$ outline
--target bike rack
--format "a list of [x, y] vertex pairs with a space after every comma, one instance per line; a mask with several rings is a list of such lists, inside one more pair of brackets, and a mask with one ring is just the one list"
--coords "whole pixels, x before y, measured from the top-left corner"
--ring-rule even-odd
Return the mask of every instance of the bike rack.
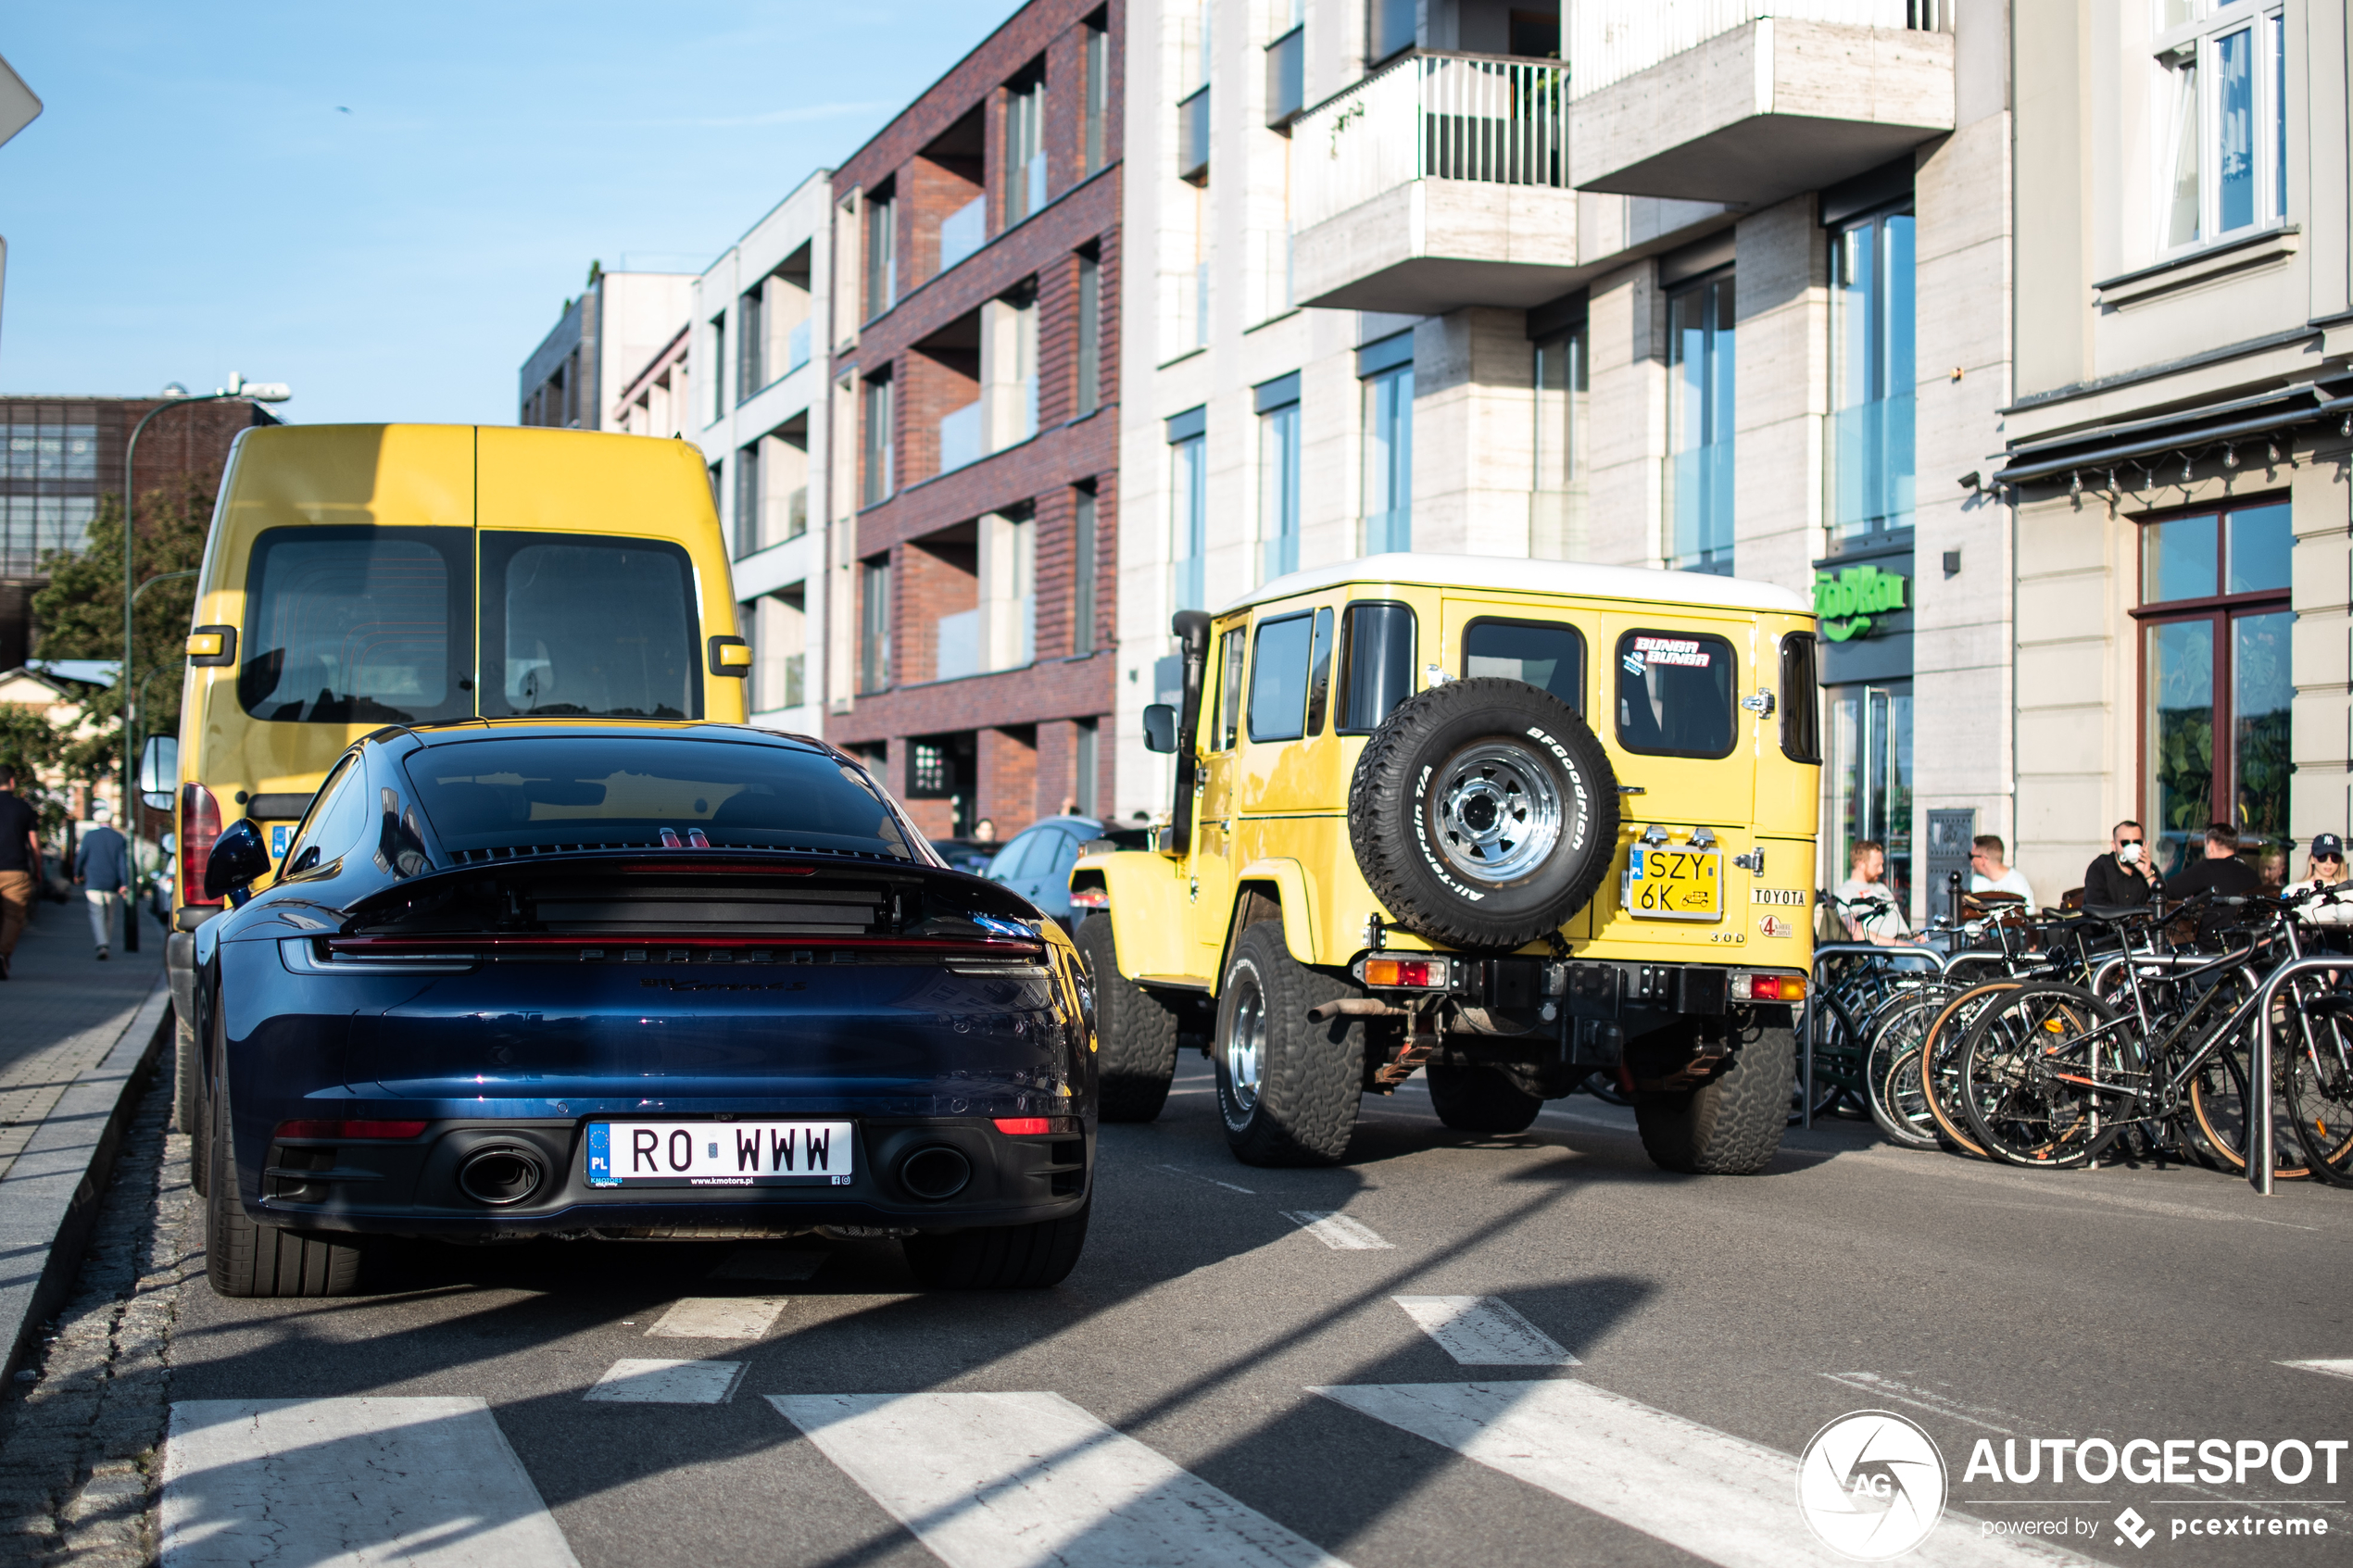
[[2352, 966], [2344, 954], [2310, 955], [2288, 960], [2271, 972], [2251, 1003], [2258, 1009], [2257, 1048], [2250, 1062], [2248, 1098], [2253, 1103], [2247, 1154], [2248, 1181], [2259, 1196], [2272, 1197], [2275, 1131], [2271, 1083], [2272, 1045], [2271, 1002], [2283, 983], [2303, 973], [2332, 970], [2343, 972]]
[[[1926, 959], [1941, 975], [1950, 963], [1946, 955], [1932, 947], [1911, 945], [1886, 945], [1847, 942], [1818, 945], [1814, 949], [1815, 968], [1809, 979], [1808, 1002], [1813, 1001], [1819, 980], [1820, 960], [1826, 955], [1862, 954], [1889, 957]], [[1819, 1025], [1820, 1011], [1810, 1009], [1801, 1051], [1802, 1079], [1801, 1129], [1811, 1128], [1815, 1066], [1815, 1036]]]

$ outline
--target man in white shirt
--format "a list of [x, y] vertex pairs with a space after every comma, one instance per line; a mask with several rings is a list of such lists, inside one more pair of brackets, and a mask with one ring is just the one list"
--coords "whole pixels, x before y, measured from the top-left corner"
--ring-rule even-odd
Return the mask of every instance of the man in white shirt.
[[2014, 893], [2023, 899], [2025, 908], [2032, 911], [2037, 906], [2031, 887], [2021, 872], [2005, 862], [2006, 844], [1999, 835], [1984, 834], [1974, 837], [1970, 858], [1971, 874], [1969, 891], [1973, 893], [1996, 892]]
[[2307, 893], [2317, 887], [2338, 887], [2335, 899], [2309, 901], [2297, 907], [2297, 916], [2305, 922], [2317, 925], [2353, 925], [2353, 887], [2347, 887], [2345, 851], [2342, 837], [2334, 834], [2317, 834], [2311, 845], [2309, 878], [2282, 890], [2287, 896]]
[[[1857, 840], [1850, 848], [1850, 875], [1834, 889], [1835, 905], [1852, 940], [1881, 945], [1900, 945], [1909, 940], [1910, 931], [1901, 905], [1883, 881], [1885, 862], [1884, 846], [1878, 840]], [[1885, 904], [1884, 910], [1868, 907], [1873, 899]]]

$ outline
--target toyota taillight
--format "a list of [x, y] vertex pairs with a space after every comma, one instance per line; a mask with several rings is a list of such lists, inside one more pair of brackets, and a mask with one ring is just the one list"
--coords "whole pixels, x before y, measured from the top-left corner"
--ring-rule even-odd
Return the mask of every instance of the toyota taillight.
[[1804, 999], [1806, 990], [1806, 982], [1803, 976], [1741, 972], [1737, 971], [1730, 979], [1730, 1000], [1739, 1001], [1774, 1001], [1792, 1002]]
[[180, 817], [178, 901], [182, 906], [208, 906], [220, 904], [221, 899], [205, 897], [205, 867], [221, 830], [220, 809], [211, 792], [199, 783], [188, 783], [182, 786]]
[[1360, 977], [1368, 987], [1446, 988], [1451, 984], [1451, 964], [1447, 960], [1417, 960], [1367, 959], [1360, 961]]

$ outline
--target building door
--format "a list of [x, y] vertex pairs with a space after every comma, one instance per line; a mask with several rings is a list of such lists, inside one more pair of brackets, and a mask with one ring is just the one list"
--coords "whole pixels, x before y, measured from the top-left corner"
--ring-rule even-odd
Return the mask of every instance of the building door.
[[1913, 850], [1912, 681], [1831, 686], [1824, 691], [1831, 722], [1829, 852], [1819, 864], [1822, 880], [1833, 885], [1846, 876], [1853, 844], [1869, 839], [1885, 845], [1887, 884], [1909, 917], [1919, 918], [1913, 893]]

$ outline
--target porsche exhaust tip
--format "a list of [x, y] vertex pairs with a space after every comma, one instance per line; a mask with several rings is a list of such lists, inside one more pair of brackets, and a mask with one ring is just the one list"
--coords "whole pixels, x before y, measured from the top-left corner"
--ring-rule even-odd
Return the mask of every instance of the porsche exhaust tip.
[[501, 1145], [480, 1149], [467, 1158], [459, 1168], [457, 1179], [460, 1190], [469, 1198], [488, 1207], [506, 1207], [526, 1200], [543, 1185], [546, 1172], [538, 1153], [520, 1147]]
[[900, 1162], [899, 1182], [912, 1197], [928, 1201], [942, 1201], [954, 1196], [967, 1185], [972, 1176], [972, 1167], [965, 1154], [947, 1145], [931, 1145], [915, 1150]]

